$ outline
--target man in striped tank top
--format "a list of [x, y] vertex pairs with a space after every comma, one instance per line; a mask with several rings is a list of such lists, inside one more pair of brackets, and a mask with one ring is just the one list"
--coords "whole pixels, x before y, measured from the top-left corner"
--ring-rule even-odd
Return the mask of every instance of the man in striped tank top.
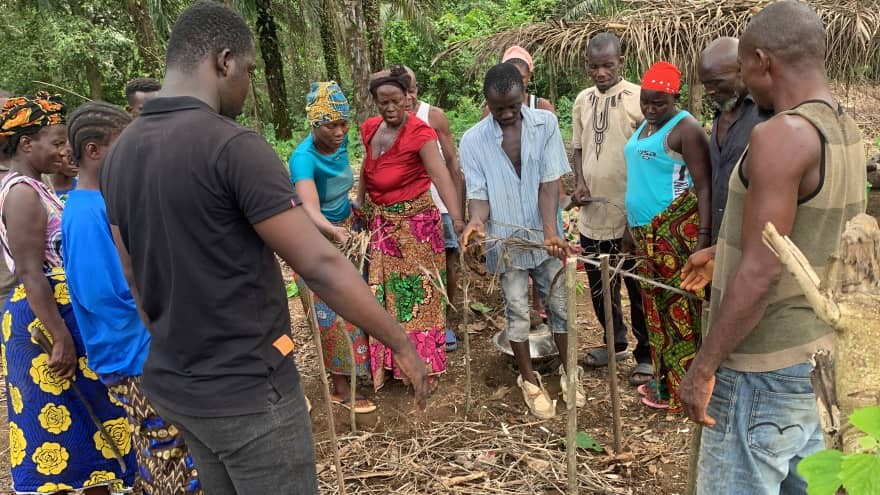
[[[788, 0], [773, 3], [752, 18], [740, 41], [739, 56], [742, 77], [758, 106], [774, 110], [774, 117], [755, 127], [746, 151], [731, 176], [729, 194], [716, 251], [694, 254], [684, 286], [694, 289], [713, 277], [709, 325], [701, 348], [680, 388], [680, 396], [691, 419], [704, 425], [699, 463], [698, 494], [790, 494], [806, 492], [806, 483], [796, 470], [797, 462], [824, 446], [810, 375], [810, 356], [819, 349], [833, 349], [832, 329], [815, 316], [799, 286], [762, 241], [762, 229], [770, 221], [781, 234], [789, 236], [819, 273], [837, 245], [847, 221], [865, 210], [865, 154], [861, 135], [853, 119], [833, 100], [824, 69], [826, 33], [819, 18], [806, 3]], [[714, 257], [714, 273], [710, 274], [705, 260]]]

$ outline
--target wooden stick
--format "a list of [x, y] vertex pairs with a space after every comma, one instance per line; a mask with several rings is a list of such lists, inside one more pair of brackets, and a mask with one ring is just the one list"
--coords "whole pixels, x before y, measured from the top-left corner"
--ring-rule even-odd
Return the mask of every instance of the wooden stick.
[[615, 455], [619, 455], [621, 451], [621, 432], [620, 409], [620, 400], [617, 379], [617, 364], [614, 337], [614, 325], [612, 309], [612, 297], [610, 279], [609, 254], [601, 254], [600, 259], [601, 276], [604, 305], [605, 336], [608, 356], [609, 383], [611, 394], [613, 426], [613, 447]]
[[577, 335], [577, 257], [569, 256], [566, 261], [565, 269], [565, 281], [567, 304], [567, 348], [566, 369], [567, 383], [563, 385], [568, 390], [566, 437], [566, 451], [568, 490], [568, 495], [578, 495], [577, 463], [577, 448], [576, 437], [577, 427], [576, 396], [578, 374], [576, 369], [577, 363], [578, 342]]
[[[465, 262], [463, 250], [460, 250], [460, 262], [459, 264], [464, 276], [463, 289], [462, 314], [463, 341], [465, 352], [466, 393], [465, 418], [468, 418], [470, 410], [472, 406], [472, 387], [471, 364], [471, 356], [469, 332], [469, 323], [471, 310], [469, 304], [469, 297], [468, 293], [469, 289], [470, 281], [468, 270]], [[447, 301], [448, 305], [453, 302]]]
[[[346, 330], [347, 337], [346, 338], [347, 345], [351, 361], [350, 390], [350, 402], [349, 416], [351, 432], [356, 434], [357, 430], [357, 424], [355, 406], [356, 408], [356, 387], [357, 379], [354, 349], [350, 334], [349, 336]], [[337, 331], [345, 331], [344, 329], [337, 327]]]
[[323, 353], [320, 330], [317, 319], [314, 301], [310, 289], [303, 283], [299, 283], [300, 292], [300, 296], [307, 313], [307, 319], [309, 326], [312, 331], [318, 358], [319, 372], [323, 386], [324, 397], [328, 415], [327, 419], [329, 431], [331, 439], [330, 443], [334, 457], [334, 462], [339, 491], [339, 495], [343, 495], [346, 493], [344, 479], [342, 472], [338, 443], [335, 431], [334, 411], [333, 411], [331, 395], [326, 369], [323, 362]]
[[[690, 444], [690, 449], [688, 457], [688, 473], [685, 495], [696, 495], [697, 491], [698, 475], [698, 466], [701, 446], [702, 430], [702, 425], [694, 423]], [[701, 313], [701, 328], [704, 333], [708, 329], [709, 313], [708, 305], [704, 303]]]

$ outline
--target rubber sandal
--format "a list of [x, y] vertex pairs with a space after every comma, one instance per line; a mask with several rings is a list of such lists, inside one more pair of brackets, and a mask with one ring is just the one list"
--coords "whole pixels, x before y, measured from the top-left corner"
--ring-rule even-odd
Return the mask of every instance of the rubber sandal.
[[[355, 405], [354, 410], [356, 414], [366, 414], [375, 411], [377, 408], [376, 404], [365, 398], [355, 399]], [[350, 401], [345, 400], [332, 396], [331, 397], [331, 402], [350, 410], [351, 409], [351, 405]]]
[[[651, 363], [638, 363], [636, 367], [631, 371], [628, 382], [634, 386], [645, 384], [649, 382], [653, 379], [653, 368]], [[641, 376], [645, 378], [635, 378], [638, 376]]]
[[457, 348], [457, 338], [455, 332], [451, 329], [447, 328], [445, 331], [445, 336], [446, 352], [454, 352]]
[[[585, 357], [581, 359], [581, 363], [585, 366], [592, 368], [596, 368], [603, 367], [608, 365], [608, 353], [607, 348], [601, 347], [588, 351]], [[615, 354], [616, 360], [619, 361], [626, 359], [629, 355], [629, 351], [620, 351]], [[592, 361], [588, 361], [588, 358], [592, 358]]]
[[643, 397], [648, 397], [652, 395], [657, 395], [657, 381], [653, 379], [648, 382], [637, 387], [637, 392]]
[[665, 410], [669, 409], [669, 404], [661, 399], [656, 397], [652, 398], [649, 396], [645, 396], [641, 399], [643, 404], [650, 408], [660, 410]]

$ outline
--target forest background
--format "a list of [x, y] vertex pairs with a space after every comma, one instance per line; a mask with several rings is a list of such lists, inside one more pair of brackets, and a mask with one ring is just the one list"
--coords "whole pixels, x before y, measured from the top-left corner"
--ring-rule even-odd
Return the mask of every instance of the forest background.
[[[259, 63], [253, 83], [253, 90], [240, 121], [261, 131], [285, 160], [306, 134], [305, 97], [311, 81], [337, 79], [356, 107], [359, 121], [373, 111], [367, 90], [369, 74], [395, 63], [403, 63], [416, 70], [421, 99], [446, 109], [456, 138], [479, 119], [482, 105], [481, 80], [486, 63], [475, 64], [475, 54], [466, 47], [436, 59], [450, 46], [530, 23], [608, 13], [620, 7], [620, 2], [585, 0], [225, 0], [243, 15], [254, 31]], [[124, 106], [124, 86], [130, 79], [142, 76], [162, 78], [165, 47], [176, 16], [192, 2], [188, 0], [0, 0], [0, 88], [24, 94], [39, 89], [62, 93], [71, 109], [87, 99], [101, 99]], [[583, 68], [561, 73], [543, 69], [539, 56], [529, 91], [555, 101], [566, 141], [571, 135], [571, 107], [577, 92], [588, 85]], [[636, 78], [637, 69], [633, 65], [629, 77]], [[357, 139], [356, 126], [352, 126], [352, 138]]]

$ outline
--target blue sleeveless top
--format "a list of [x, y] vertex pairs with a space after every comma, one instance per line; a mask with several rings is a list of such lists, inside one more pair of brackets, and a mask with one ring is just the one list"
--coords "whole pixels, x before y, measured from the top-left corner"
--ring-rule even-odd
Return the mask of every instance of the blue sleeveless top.
[[656, 132], [650, 136], [639, 138], [646, 124], [644, 121], [625, 145], [624, 152], [627, 168], [627, 184], [625, 200], [628, 222], [631, 227], [641, 227], [649, 224], [654, 217], [666, 209], [676, 197], [688, 190], [692, 185], [692, 179], [683, 160], [670, 156], [666, 141], [668, 135], [679, 122], [690, 115], [687, 111], [681, 110]]

